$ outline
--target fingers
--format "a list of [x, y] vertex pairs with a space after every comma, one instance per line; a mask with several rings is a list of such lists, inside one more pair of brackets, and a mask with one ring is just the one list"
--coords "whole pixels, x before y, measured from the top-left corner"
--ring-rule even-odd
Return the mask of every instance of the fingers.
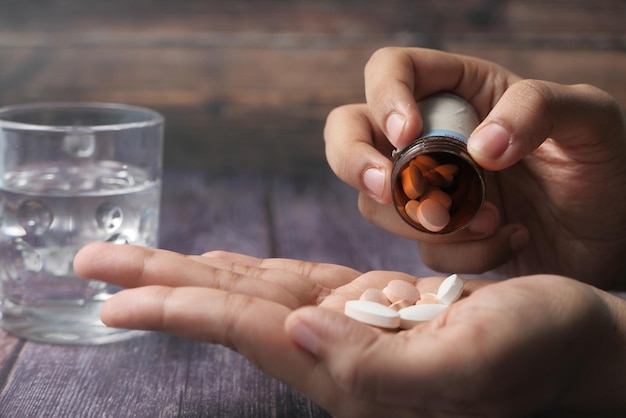
[[347, 105], [333, 110], [329, 115], [326, 122], [324, 133], [327, 160], [334, 173], [345, 182], [356, 189], [365, 192], [373, 199], [382, 203], [391, 203], [391, 176], [392, 164], [390, 159], [392, 147], [382, 141], [380, 132], [370, 119], [365, 105]]
[[[367, 399], [374, 403], [420, 406], [437, 410], [443, 407], [450, 410], [451, 394], [450, 389], [469, 383], [469, 376], [463, 377], [459, 368], [459, 375], [455, 375], [455, 371], [451, 364], [458, 364], [470, 350], [458, 350], [458, 342], [449, 337], [459, 338], [458, 332], [463, 334], [462, 339], [471, 338], [467, 333], [470, 329], [457, 328], [445, 333], [423, 327], [400, 333], [384, 333], [350, 319], [341, 313], [315, 308], [306, 307], [293, 312], [285, 320], [285, 330], [296, 343], [320, 359], [340, 388], [356, 397]], [[446, 372], [444, 380], [440, 377], [442, 370]]]
[[420, 256], [424, 264], [435, 271], [449, 273], [455, 273], [476, 274], [497, 268], [510, 260], [528, 245], [529, 238], [527, 229], [519, 225], [505, 225], [497, 230], [495, 234], [483, 239], [460, 242], [443, 242], [439, 243], [423, 241], [419, 243]]
[[384, 205], [374, 201], [367, 196], [360, 194], [358, 203], [359, 210], [363, 217], [375, 225], [396, 235], [409, 239], [430, 242], [455, 242], [482, 239], [494, 234], [500, 224], [500, 215], [496, 206], [489, 202], [485, 203], [471, 224], [465, 229], [457, 232], [451, 235], [438, 235], [425, 233], [421, 232], [410, 226], [399, 216], [395, 208], [391, 205]]
[[423, 124], [415, 101], [438, 91], [448, 91], [456, 93], [472, 102], [481, 115], [486, 115], [494, 102], [517, 76], [492, 63], [469, 57], [425, 49], [393, 48], [383, 48], [372, 55], [365, 69], [365, 86], [367, 105], [351, 105], [339, 107], [329, 114], [324, 131], [327, 158], [331, 168], [340, 179], [368, 196], [376, 202], [385, 204], [391, 202], [390, 183], [391, 164], [390, 157], [393, 148], [402, 148], [419, 135]]
[[270, 301], [215, 289], [184, 287], [175, 288], [159, 286], [148, 286], [142, 288], [123, 290], [106, 301], [101, 310], [102, 321], [109, 326], [165, 332], [182, 337], [223, 345], [233, 349], [245, 357], [262, 371], [304, 393], [336, 416], [383, 416], [387, 410], [384, 405], [375, 405], [366, 398], [355, 398], [338, 387], [321, 361], [302, 349], [285, 331], [285, 322], [290, 310], [284, 306]]
[[[260, 328], [270, 328], [284, 318], [289, 310], [284, 306], [260, 299], [215, 289], [195, 287], [174, 287], [154, 285], [120, 291], [106, 302], [101, 309], [101, 318], [106, 325], [114, 327], [159, 331], [173, 334], [178, 336], [222, 344], [237, 349], [238, 343], [229, 332], [231, 327], [241, 318], [242, 322], [237, 325], [256, 336]], [[257, 310], [257, 318], [253, 326], [246, 315]], [[258, 312], [264, 313], [262, 318]]]
[[500, 266], [513, 258], [528, 245], [529, 239], [528, 231], [520, 225], [506, 225], [500, 226], [500, 215], [498, 209], [490, 202], [486, 202], [472, 223], [465, 229], [450, 235], [443, 236], [423, 233], [416, 230], [409, 226], [401, 219], [392, 205], [381, 205], [362, 195], [359, 200], [359, 209], [365, 218], [374, 224], [396, 235], [419, 242], [420, 256], [423, 263], [435, 271], [450, 273], [463, 273], [472, 274], [481, 273]]
[[518, 78], [514, 74], [495, 64], [471, 57], [447, 53], [440, 51], [416, 48], [384, 48], [375, 52], [366, 65], [365, 72], [367, 102], [376, 125], [380, 127], [391, 143], [398, 147], [403, 147], [418, 136], [421, 130], [421, 119], [415, 101], [437, 92], [445, 91], [455, 93], [471, 102], [477, 109], [481, 115], [485, 115], [492, 105], [491, 101], [507, 88], [509, 83]]
[[217, 259], [226, 260], [232, 263], [232, 268], [236, 268], [236, 266], [247, 266], [261, 269], [278, 270], [283, 270], [294, 273], [330, 289], [336, 288], [349, 282], [362, 273], [349, 267], [334, 264], [310, 262], [300, 260], [280, 258], [259, 258], [241, 254], [224, 251], [212, 251], [204, 254], [196, 259], [200, 261], [208, 259], [215, 260]]
[[490, 170], [500, 170], [514, 164], [543, 144], [549, 138], [555, 140], [563, 151], [575, 157], [577, 162], [604, 163], [615, 148], [601, 141], [623, 137], [623, 135], [610, 135], [612, 130], [619, 129], [620, 113], [619, 106], [609, 95], [591, 86], [567, 86], [538, 80], [523, 80], [510, 86], [488, 115], [471, 136], [468, 141], [468, 150], [479, 165]]
[[218, 259], [212, 260], [208, 258], [198, 261], [199, 257], [187, 256], [164, 250], [127, 245], [118, 245], [107, 243], [94, 243], [83, 248], [75, 257], [74, 268], [77, 274], [83, 277], [101, 280], [121, 286], [131, 288], [149, 285], [182, 286], [199, 286], [225, 290], [255, 296], [280, 303], [292, 308], [314, 303], [329, 290], [292, 272], [281, 270], [273, 270], [236, 265]]
[[149, 286], [121, 291], [104, 304], [101, 311], [102, 319], [108, 326], [166, 332], [178, 336], [224, 345], [237, 351], [266, 373], [306, 393], [314, 394], [318, 398], [332, 399], [336, 388], [311, 356], [297, 347], [284, 331], [284, 321], [289, 311], [286, 307], [269, 301], [207, 288]]

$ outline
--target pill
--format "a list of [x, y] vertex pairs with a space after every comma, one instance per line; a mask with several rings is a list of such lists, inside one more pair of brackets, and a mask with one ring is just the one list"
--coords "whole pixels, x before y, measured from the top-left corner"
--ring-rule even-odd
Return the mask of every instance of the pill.
[[414, 305], [404, 300], [398, 300], [400, 301], [395, 302], [388, 306], [392, 309], [396, 311], [398, 311], [402, 309]]
[[400, 328], [405, 329], [409, 329], [417, 325], [431, 320], [448, 307], [447, 305], [437, 304], [418, 304], [403, 309], [399, 311], [400, 321]]
[[426, 229], [432, 232], [436, 232], [440, 231], [446, 227], [450, 220], [450, 215], [447, 209], [435, 199], [426, 199], [419, 204], [417, 211], [417, 217], [420, 224]]
[[452, 205], [452, 198], [450, 195], [439, 188], [433, 187], [428, 187], [425, 191], [420, 197], [421, 201], [428, 199], [434, 199], [441, 203], [448, 211]]
[[400, 316], [398, 312], [388, 307], [375, 302], [362, 300], [350, 300], [345, 303], [344, 311], [345, 315], [360, 322], [382, 328], [392, 329], [400, 327]]
[[387, 285], [382, 291], [390, 302], [394, 303], [403, 300], [410, 304], [414, 304], [418, 300], [420, 296], [418, 291], [415, 285], [403, 280], [396, 279], [390, 281]]
[[403, 190], [406, 196], [410, 199], [416, 199], [425, 191], [426, 185], [423, 178], [422, 173], [418, 167], [409, 164], [401, 173], [401, 182]]
[[440, 302], [436, 294], [432, 293], [426, 293], [420, 295], [420, 299], [415, 303], [417, 304], [439, 304]]
[[416, 157], [412, 160], [411, 160], [410, 164], [414, 165], [420, 169], [424, 173], [434, 168], [439, 165], [436, 159], [428, 155], [422, 154]]
[[387, 306], [391, 303], [390, 302], [382, 291], [382, 290], [375, 288], [369, 288], [361, 294], [360, 299], [361, 300], [369, 301], [381, 304]]
[[417, 215], [417, 211], [420, 204], [420, 202], [416, 200], [410, 200], [405, 204], [404, 208], [405, 212], [409, 217], [412, 220], [417, 223], [419, 223], [419, 220]]
[[430, 185], [432, 186], [439, 187], [443, 186], [446, 182], [445, 178], [438, 172], [434, 169], [432, 169], [425, 173], [424, 173], [423, 177], [426, 182]]
[[458, 167], [454, 164], [443, 164], [434, 168], [433, 170], [440, 174], [444, 179], [444, 186], [447, 186], [451, 185], [457, 172], [458, 172]]
[[437, 297], [441, 303], [445, 305], [449, 305], [453, 303], [459, 299], [462, 293], [464, 285], [463, 280], [456, 274], [452, 274], [445, 279], [440, 285], [437, 292]]

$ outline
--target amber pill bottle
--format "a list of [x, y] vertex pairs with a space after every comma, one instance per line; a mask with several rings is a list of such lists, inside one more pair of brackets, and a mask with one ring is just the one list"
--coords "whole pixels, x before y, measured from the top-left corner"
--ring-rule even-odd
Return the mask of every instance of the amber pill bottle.
[[[472, 105], [460, 97], [449, 93], [438, 93], [417, 102], [423, 121], [422, 134], [406, 147], [393, 152], [392, 186], [391, 187], [393, 203], [402, 219], [414, 228], [426, 233], [435, 234], [448, 234], [461, 230], [471, 223], [484, 203], [485, 193], [485, 184], [482, 170], [473, 160], [467, 151], [467, 139], [480, 122], [478, 116]], [[433, 158], [440, 164], [455, 164], [459, 169], [452, 184], [441, 189], [453, 199], [450, 209], [450, 221], [442, 230], [435, 232], [429, 231], [406, 214], [405, 206], [409, 199], [404, 193], [400, 180], [402, 172], [416, 156], [425, 154]]]

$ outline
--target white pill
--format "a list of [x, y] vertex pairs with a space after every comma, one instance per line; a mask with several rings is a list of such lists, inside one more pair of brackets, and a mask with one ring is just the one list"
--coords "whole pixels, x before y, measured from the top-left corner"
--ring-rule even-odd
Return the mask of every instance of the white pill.
[[346, 302], [344, 310], [345, 315], [360, 322], [378, 327], [392, 329], [397, 328], [400, 324], [400, 316], [398, 312], [388, 307], [375, 302], [362, 300], [352, 300]]
[[453, 303], [459, 299], [462, 293], [464, 284], [462, 279], [456, 274], [452, 274], [445, 279], [440, 285], [438, 289], [437, 296], [440, 302], [445, 305], [449, 305]]
[[441, 312], [447, 308], [447, 305], [439, 304], [422, 304], [418, 305], [414, 305], [403, 309], [399, 311], [400, 319], [400, 328], [405, 329], [409, 329], [417, 325], [431, 320]]

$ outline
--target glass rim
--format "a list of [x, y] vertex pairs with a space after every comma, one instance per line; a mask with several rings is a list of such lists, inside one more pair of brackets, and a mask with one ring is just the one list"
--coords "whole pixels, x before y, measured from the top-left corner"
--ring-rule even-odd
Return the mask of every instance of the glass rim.
[[[155, 126], [163, 123], [164, 119], [161, 113], [146, 107], [126, 104], [107, 102], [35, 102], [3, 106], [0, 109], [0, 129], [4, 128], [37, 131], [74, 132], [78, 131], [85, 132], [92, 132], [122, 130]], [[12, 121], [4, 119], [4, 115], [22, 113], [47, 109], [54, 111], [60, 109], [72, 109], [72, 108], [80, 110], [104, 110], [131, 111], [145, 114], [145, 119], [137, 121], [106, 124], [90, 125], [54, 125]]]

